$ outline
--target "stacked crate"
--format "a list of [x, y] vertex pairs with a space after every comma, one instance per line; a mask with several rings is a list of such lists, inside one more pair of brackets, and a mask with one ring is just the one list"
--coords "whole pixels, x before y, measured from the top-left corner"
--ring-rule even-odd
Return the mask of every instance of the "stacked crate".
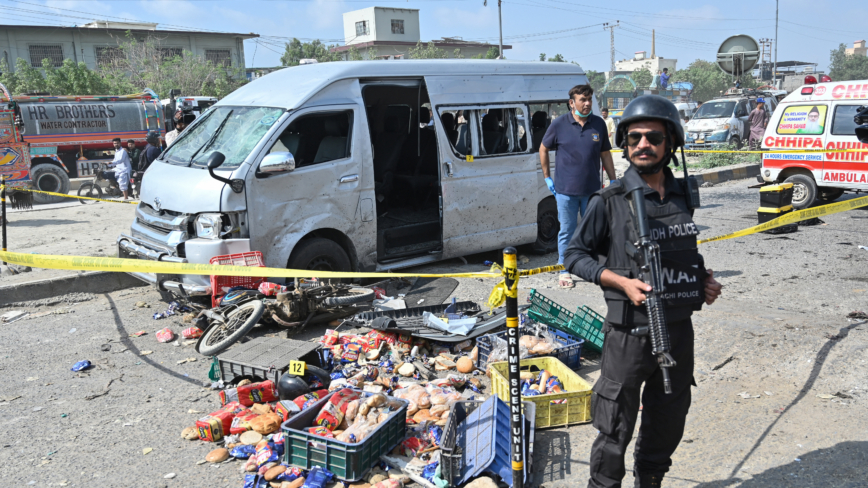
[[[793, 183], [783, 183], [776, 185], [770, 185], [760, 188], [760, 206], [757, 213], [759, 225], [787, 214], [793, 211], [792, 203], [793, 191]], [[765, 231], [765, 233], [776, 234], [790, 233], [798, 230], [797, 224], [793, 223]]]

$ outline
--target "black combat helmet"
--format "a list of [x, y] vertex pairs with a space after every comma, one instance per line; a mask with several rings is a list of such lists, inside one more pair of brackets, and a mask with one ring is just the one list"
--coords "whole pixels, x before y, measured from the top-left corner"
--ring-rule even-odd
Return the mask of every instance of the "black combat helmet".
[[159, 145], [160, 137], [158, 132], [156, 131], [150, 131], [147, 133], [146, 140], [147, 142], [153, 145]]
[[681, 122], [680, 114], [674, 104], [666, 98], [656, 95], [642, 95], [631, 101], [624, 110], [618, 125], [616, 136], [616, 145], [626, 150], [625, 143], [627, 129], [631, 123], [643, 120], [659, 120], [666, 125], [671, 143], [670, 151], [674, 152], [675, 149], [684, 145], [685, 141], [684, 131]]

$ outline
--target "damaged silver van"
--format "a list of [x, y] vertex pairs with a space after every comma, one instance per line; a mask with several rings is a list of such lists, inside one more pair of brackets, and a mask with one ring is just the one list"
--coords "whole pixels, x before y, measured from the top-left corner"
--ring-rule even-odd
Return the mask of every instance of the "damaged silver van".
[[[573, 85], [588, 83], [583, 70], [576, 64], [479, 60], [407, 60], [321, 63], [283, 69], [249, 83], [218, 102], [194, 122], [147, 170], [132, 228], [117, 239], [119, 257], [206, 264], [213, 256], [259, 250], [268, 267], [345, 271], [386, 271], [514, 245], [531, 244], [538, 252], [556, 251], [558, 227], [556, 203], [544, 183], [537, 154], [541, 138], [555, 115], [567, 112], [567, 93]], [[208, 276], [139, 274], [135, 276], [165, 289], [197, 295], [211, 294]]]

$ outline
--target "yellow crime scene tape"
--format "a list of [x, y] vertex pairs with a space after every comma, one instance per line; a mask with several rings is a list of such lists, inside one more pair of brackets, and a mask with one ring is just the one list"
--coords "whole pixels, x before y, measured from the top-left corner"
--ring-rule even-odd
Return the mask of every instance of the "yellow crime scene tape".
[[[763, 154], [767, 153], [772, 154], [787, 153], [787, 154], [810, 153], [867, 153], [868, 149], [803, 149], [749, 150], [697, 150], [684, 148], [684, 153], [724, 153], [747, 154]], [[624, 152], [623, 148], [612, 148], [609, 152]]]
[[13, 191], [19, 191], [44, 194], [58, 196], [66, 198], [100, 201], [111, 203], [120, 203], [137, 205], [138, 201], [109, 200], [91, 197], [87, 197], [51, 192], [22, 188], [14, 187], [16, 188], [5, 188], [0, 185], [0, 190], [7, 189]]

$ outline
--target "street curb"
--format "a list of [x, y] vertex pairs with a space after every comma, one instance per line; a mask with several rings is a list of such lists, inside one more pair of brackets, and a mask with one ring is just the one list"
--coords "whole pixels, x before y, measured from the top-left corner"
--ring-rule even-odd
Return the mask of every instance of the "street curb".
[[0, 306], [20, 302], [36, 300], [72, 293], [107, 293], [123, 289], [142, 286], [148, 286], [148, 284], [126, 273], [97, 271], [92, 271], [76, 275], [0, 286]]
[[732, 169], [726, 169], [694, 175], [699, 185], [708, 182], [715, 184], [732, 180], [745, 179], [760, 175], [761, 169], [761, 164], [756, 164]]

